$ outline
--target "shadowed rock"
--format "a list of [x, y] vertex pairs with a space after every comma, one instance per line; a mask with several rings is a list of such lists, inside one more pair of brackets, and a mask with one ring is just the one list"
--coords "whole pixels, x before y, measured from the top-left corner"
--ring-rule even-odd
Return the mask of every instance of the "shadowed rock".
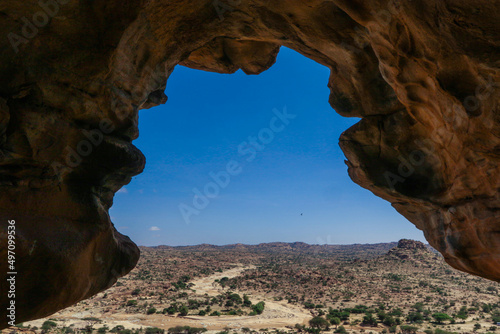
[[[143, 170], [145, 158], [131, 143], [137, 136], [137, 111], [166, 102], [163, 92], [168, 77], [177, 64], [228, 74], [240, 69], [255, 75], [272, 66], [280, 45], [293, 49], [331, 69], [329, 102], [340, 115], [363, 119], [341, 135], [340, 145], [346, 155], [351, 179], [393, 204], [394, 208], [424, 232], [427, 239], [453, 267], [500, 282], [499, 156], [500, 152], [499, 102], [500, 77], [498, 53], [500, 49], [498, 1], [396, 1], [320, 0], [162, 1], [78, 1], [16, 2], [3, 0], [0, 7], [0, 77], [0, 269], [1, 273], [7, 273], [7, 220], [16, 220], [17, 323], [43, 317], [107, 288], [134, 267], [139, 254], [137, 247], [114, 229], [108, 214], [115, 192]], [[10, 300], [2, 293], [0, 307], [5, 310]], [[0, 291], [8, 291], [6, 279], [1, 280]], [[1, 317], [0, 326], [6, 327], [6, 317]]]

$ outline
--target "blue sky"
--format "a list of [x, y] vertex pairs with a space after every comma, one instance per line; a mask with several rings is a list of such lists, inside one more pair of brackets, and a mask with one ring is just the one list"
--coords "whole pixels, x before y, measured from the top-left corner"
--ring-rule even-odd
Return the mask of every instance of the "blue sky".
[[131, 183], [117, 193], [110, 215], [118, 230], [132, 238], [137, 244], [148, 246], [163, 244], [176, 245], [248, 243], [252, 244], [277, 241], [289, 242], [300, 241], [315, 244], [341, 244], [387, 242], [407, 238], [425, 241], [423, 234], [383, 200], [353, 183], [348, 176], [343, 154], [338, 145], [339, 135], [359, 119], [339, 117], [328, 103], [328, 69], [289, 49], [282, 48], [276, 64], [269, 70], [257, 76], [249, 76], [240, 71], [231, 75], [204, 72], [178, 66], [169, 79], [166, 93], [170, 100], [164, 105], [140, 112], [140, 138], [133, 143], [146, 155], [147, 163], [144, 173], [134, 178]]

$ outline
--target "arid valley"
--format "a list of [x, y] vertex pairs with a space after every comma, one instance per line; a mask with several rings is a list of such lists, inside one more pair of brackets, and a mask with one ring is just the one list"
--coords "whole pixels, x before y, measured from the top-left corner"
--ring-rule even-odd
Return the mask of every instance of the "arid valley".
[[[320, 333], [417, 333], [436, 334], [459, 333], [500, 333], [500, 313], [499, 284], [454, 270], [444, 263], [441, 255], [422, 243], [409, 240], [402, 240], [398, 243], [355, 245], [310, 245], [303, 243], [274, 243], [249, 246], [240, 244], [224, 246], [203, 245], [180, 247], [141, 247], [141, 259], [137, 267], [108, 290], [49, 317], [24, 324], [13, 332], [38, 333], [202, 333], [282, 333], [289, 332]], [[12, 329], [2, 333], [12, 333]]]

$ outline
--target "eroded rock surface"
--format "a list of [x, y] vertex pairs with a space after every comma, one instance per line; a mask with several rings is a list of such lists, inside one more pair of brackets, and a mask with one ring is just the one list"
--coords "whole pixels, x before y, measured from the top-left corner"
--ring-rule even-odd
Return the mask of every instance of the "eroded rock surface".
[[413, 240], [405, 239], [400, 239], [398, 243], [397, 248], [402, 249], [408, 249], [412, 250], [416, 249], [420, 249], [424, 250], [428, 248], [421, 242]]
[[[143, 169], [145, 158], [131, 143], [137, 136], [137, 110], [165, 103], [166, 80], [177, 64], [229, 74], [240, 68], [250, 74], [257, 74], [272, 66], [280, 45], [291, 48], [330, 68], [330, 104], [340, 115], [363, 119], [343, 134], [339, 142], [348, 159], [349, 175], [355, 182], [392, 203], [397, 210], [423, 231], [430, 244], [442, 253], [449, 264], [461, 270], [500, 282], [499, 160], [500, 156], [499, 68], [500, 34], [499, 1], [483, 0], [473, 1], [450, 0], [438, 1], [286, 0], [108, 1], [43, 0], [39, 2], [0, 0], [0, 153], [0, 272], [6, 273], [7, 220], [16, 220], [17, 323], [45, 316], [109, 287], [117, 278], [132, 269], [140, 253], [134, 244], [115, 230], [107, 214], [115, 192]], [[0, 306], [4, 311], [9, 301], [2, 292]], [[6, 279], [1, 279], [0, 291], [7, 291]], [[1, 327], [6, 326], [6, 317], [0, 318]]]

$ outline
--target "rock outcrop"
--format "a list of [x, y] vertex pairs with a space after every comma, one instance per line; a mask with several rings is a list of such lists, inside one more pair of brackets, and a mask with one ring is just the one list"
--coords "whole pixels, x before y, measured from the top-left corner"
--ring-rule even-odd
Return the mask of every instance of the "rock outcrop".
[[[0, 6], [0, 147], [0, 272], [7, 273], [7, 221], [16, 221], [16, 323], [42, 317], [103, 290], [134, 266], [140, 253], [133, 243], [114, 229], [108, 214], [115, 192], [143, 169], [145, 158], [131, 143], [137, 136], [137, 111], [166, 102], [164, 91], [169, 74], [179, 64], [204, 70], [230, 74], [240, 68], [253, 75], [270, 68], [282, 44], [330, 68], [330, 104], [341, 116], [363, 118], [359, 123], [344, 132], [340, 139], [352, 180], [393, 204], [394, 208], [424, 232], [428, 241], [455, 268], [500, 282], [500, 221], [499, 217], [500, 97], [500, 38], [499, 1], [427, 0], [320, 0], [234, 0], [80, 1], [70, 0], [0, 1]], [[6, 280], [2, 278], [0, 306], [4, 311], [9, 304]], [[6, 317], [0, 318], [1, 327], [6, 326]]]
[[427, 249], [425, 245], [422, 242], [413, 240], [405, 239], [401, 239], [398, 243], [397, 248], [402, 249], [407, 249], [412, 250], [416, 249], [425, 250]]
[[414, 257], [414, 255], [426, 253], [431, 255], [431, 252], [422, 242], [413, 240], [405, 239], [401, 239], [398, 243], [397, 247], [392, 248], [387, 254], [388, 256], [392, 256], [397, 258], [403, 260], [409, 259]]

